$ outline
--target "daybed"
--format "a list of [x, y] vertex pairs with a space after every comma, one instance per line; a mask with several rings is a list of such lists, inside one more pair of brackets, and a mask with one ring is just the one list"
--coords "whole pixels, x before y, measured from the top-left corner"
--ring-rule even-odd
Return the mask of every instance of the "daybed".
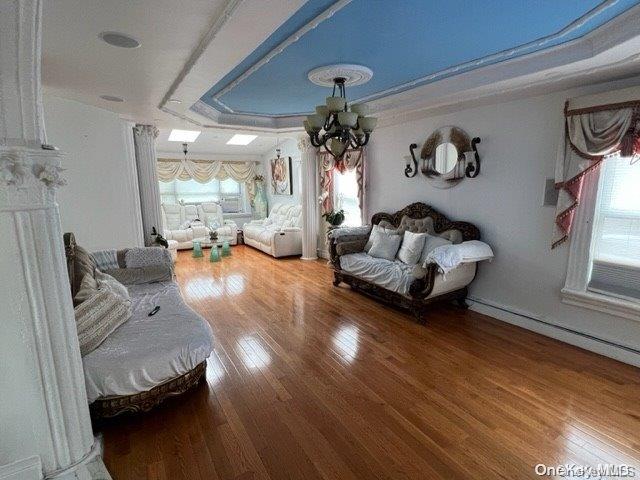
[[[94, 350], [83, 356], [85, 381], [90, 410], [94, 418], [112, 417], [127, 412], [148, 411], [168, 397], [182, 393], [195, 386], [204, 377], [206, 360], [212, 351], [212, 332], [209, 324], [183, 302], [178, 285], [173, 281], [172, 263], [166, 250], [166, 255], [159, 264], [136, 268], [126, 268], [124, 251], [118, 251], [118, 268], [103, 270], [126, 285], [131, 301], [132, 316], [115, 330]], [[76, 244], [73, 234], [67, 233], [64, 237], [68, 269], [72, 295], [75, 299], [84, 275], [95, 275], [96, 263], [92, 255]], [[147, 316], [157, 306], [161, 307], [154, 316]]]
[[[351, 228], [342, 228], [332, 231], [329, 241], [331, 261], [334, 271], [334, 285], [338, 286], [341, 281], [360, 291], [384, 302], [410, 310], [420, 322], [424, 321], [424, 314], [429, 304], [436, 301], [454, 300], [461, 306], [466, 307], [467, 287], [476, 275], [476, 262], [469, 262], [461, 264], [444, 275], [436, 263], [425, 260], [430, 252], [426, 249], [418, 253], [423, 262], [412, 265], [407, 264], [397, 258], [391, 260], [373, 257], [365, 251], [373, 226], [383, 227], [391, 234], [403, 235], [405, 231], [417, 233], [426, 233], [432, 246], [440, 246], [478, 240], [480, 236], [478, 228], [469, 223], [451, 221], [431, 207], [422, 203], [414, 203], [393, 214], [378, 213], [373, 216], [371, 226]], [[425, 241], [423, 249], [430, 248]]]
[[219, 241], [227, 241], [232, 245], [237, 244], [237, 224], [232, 220], [224, 220], [221, 206], [216, 203], [204, 203], [200, 205], [162, 204], [161, 209], [163, 228], [163, 236], [171, 243], [173, 248], [180, 250], [193, 248], [193, 240], [208, 239], [210, 232], [217, 231]]
[[276, 204], [272, 208], [267, 218], [263, 220], [254, 220], [243, 225], [244, 243], [249, 245], [277, 258], [302, 254], [301, 205]]

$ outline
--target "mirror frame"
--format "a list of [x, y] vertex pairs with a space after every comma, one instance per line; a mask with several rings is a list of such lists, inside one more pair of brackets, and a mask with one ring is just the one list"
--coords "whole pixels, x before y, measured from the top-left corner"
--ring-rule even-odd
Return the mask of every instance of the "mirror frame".
[[[465, 178], [465, 153], [472, 150], [471, 140], [468, 134], [464, 130], [459, 127], [453, 126], [444, 126], [434, 131], [423, 145], [420, 155], [424, 165], [420, 168], [423, 175], [425, 175], [431, 184], [438, 188], [450, 188], [458, 184], [461, 180]], [[434, 169], [435, 157], [437, 147], [448, 143], [453, 144], [457, 151], [458, 159], [456, 166], [449, 172], [442, 174]], [[446, 177], [453, 172], [453, 177]]]

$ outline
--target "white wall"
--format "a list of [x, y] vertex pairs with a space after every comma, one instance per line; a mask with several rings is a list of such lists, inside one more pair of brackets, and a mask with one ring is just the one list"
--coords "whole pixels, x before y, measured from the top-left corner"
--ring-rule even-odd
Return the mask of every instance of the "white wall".
[[[609, 315], [561, 303], [560, 290], [564, 284], [568, 257], [568, 245], [550, 251], [551, 232], [554, 220], [554, 207], [541, 207], [545, 178], [553, 178], [557, 145], [562, 129], [564, 99], [591, 92], [614, 88], [610, 85], [549, 94], [542, 96], [469, 109], [380, 128], [373, 134], [368, 153], [369, 193], [369, 212], [393, 212], [412, 202], [421, 201], [432, 205], [452, 219], [472, 221], [480, 228], [482, 239], [494, 247], [496, 258], [492, 263], [483, 263], [471, 288], [471, 296], [487, 303], [622, 345], [637, 349], [640, 344], [640, 322]], [[449, 190], [440, 190], [432, 187], [421, 173], [411, 179], [404, 177], [403, 170], [409, 144], [415, 141], [420, 146], [434, 129], [446, 125], [456, 125], [482, 140], [478, 147], [482, 160], [482, 172], [476, 179], [467, 179]], [[612, 352], [610, 347], [600, 344], [600, 351], [620, 358], [619, 352]], [[565, 332], [540, 330], [547, 334], [561, 338]], [[499, 317], [499, 309], [484, 309]]]
[[268, 207], [270, 212], [273, 205], [278, 204], [301, 204], [301, 188], [302, 184], [301, 173], [301, 156], [295, 139], [285, 139], [280, 141], [279, 145], [282, 151], [281, 156], [286, 157], [290, 156], [292, 159], [292, 167], [293, 195], [277, 195], [273, 194], [273, 190], [270, 182], [270, 160], [276, 157], [275, 148], [267, 153], [262, 157], [268, 201]]
[[74, 232], [78, 243], [90, 250], [127, 247], [141, 245], [140, 230], [141, 224], [137, 183], [133, 155], [128, 151], [126, 135], [132, 135], [131, 130], [115, 113], [69, 100], [45, 95], [44, 100], [45, 123], [48, 143], [57, 147], [66, 154], [63, 160], [64, 176], [69, 184], [58, 190], [57, 194], [63, 230]]

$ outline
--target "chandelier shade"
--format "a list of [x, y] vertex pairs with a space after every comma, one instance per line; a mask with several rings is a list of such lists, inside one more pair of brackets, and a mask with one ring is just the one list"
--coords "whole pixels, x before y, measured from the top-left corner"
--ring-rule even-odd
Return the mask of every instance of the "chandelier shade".
[[349, 106], [346, 96], [345, 77], [335, 77], [332, 95], [326, 98], [326, 105], [319, 105], [315, 107], [315, 114], [308, 115], [303, 122], [304, 127], [310, 138], [312, 145], [316, 147], [322, 147], [336, 159], [340, 159], [349, 148], [356, 150], [360, 149], [368, 143], [371, 134], [377, 123], [377, 118], [366, 116], [368, 110], [364, 104], [353, 104]]

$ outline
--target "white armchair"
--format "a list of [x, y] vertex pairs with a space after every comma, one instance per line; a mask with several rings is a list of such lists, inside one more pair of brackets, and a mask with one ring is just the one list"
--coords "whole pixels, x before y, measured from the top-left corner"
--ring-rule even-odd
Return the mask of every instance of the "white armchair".
[[276, 204], [272, 208], [268, 217], [263, 220], [254, 220], [245, 224], [243, 228], [245, 244], [249, 245], [277, 258], [286, 256], [301, 255], [302, 251], [301, 210], [301, 205]]
[[230, 245], [237, 245], [237, 240], [238, 228], [236, 222], [232, 220], [224, 220], [222, 208], [218, 203], [203, 203], [197, 207], [198, 214], [199, 218], [209, 230], [217, 232], [219, 241], [228, 241]]

